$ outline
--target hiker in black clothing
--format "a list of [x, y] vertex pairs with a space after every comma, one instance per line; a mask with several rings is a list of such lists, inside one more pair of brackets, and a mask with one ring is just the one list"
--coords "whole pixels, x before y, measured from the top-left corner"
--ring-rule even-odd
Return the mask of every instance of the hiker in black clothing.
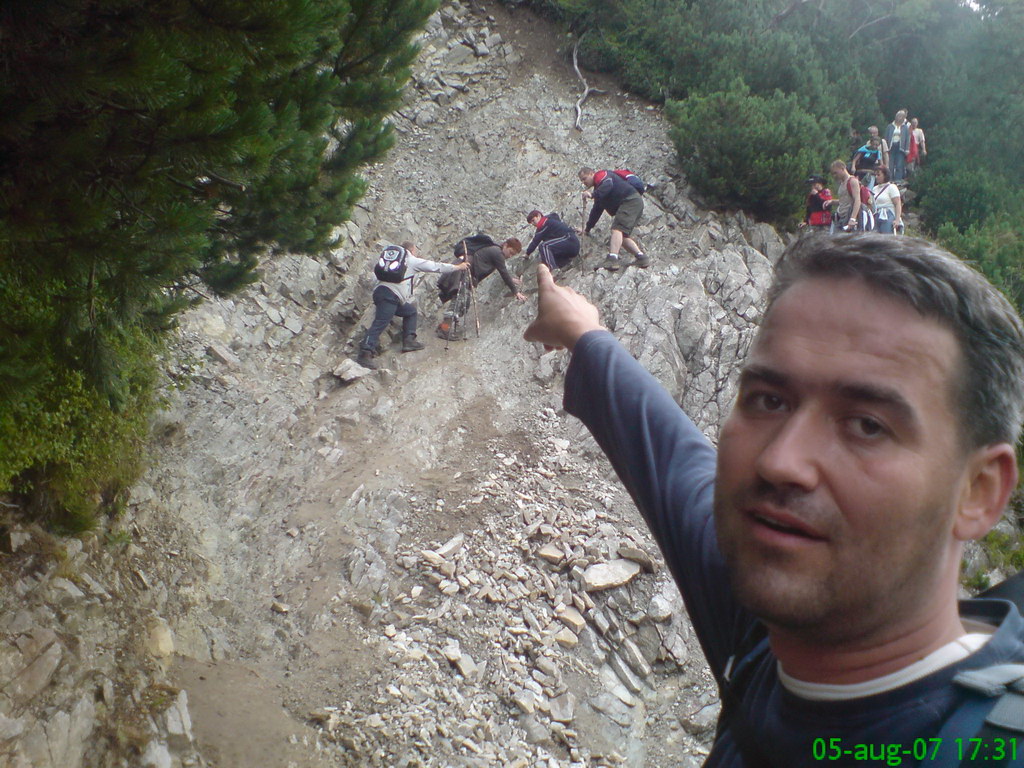
[[528, 258], [535, 249], [539, 249], [539, 260], [553, 270], [565, 267], [580, 254], [580, 243], [576, 233], [553, 212], [544, 217], [540, 210], [533, 210], [527, 216], [527, 222], [536, 227], [536, 232], [526, 250]]
[[[522, 281], [509, 273], [506, 260], [522, 251], [522, 243], [517, 238], [509, 238], [500, 246], [488, 237], [478, 235], [461, 239], [455, 248], [455, 256], [465, 262], [468, 250], [469, 274], [474, 288], [495, 271], [499, 273], [514, 298], [520, 302], [526, 302], [526, 297], [519, 289]], [[444, 304], [455, 299], [445, 310], [444, 317], [435, 331], [440, 338], [455, 339], [457, 320], [468, 312], [471, 295], [470, 288], [460, 273], [443, 275], [438, 284], [440, 301]]]
[[598, 221], [602, 213], [606, 211], [613, 217], [611, 228], [609, 252], [602, 266], [611, 271], [620, 269], [619, 248], [623, 247], [635, 256], [634, 265], [643, 268], [648, 267], [650, 260], [631, 237], [633, 231], [643, 212], [644, 205], [642, 197], [636, 188], [614, 171], [600, 170], [584, 167], [579, 172], [579, 178], [586, 188], [582, 194], [585, 199], [593, 199], [594, 204], [587, 222], [580, 234], [588, 234]]

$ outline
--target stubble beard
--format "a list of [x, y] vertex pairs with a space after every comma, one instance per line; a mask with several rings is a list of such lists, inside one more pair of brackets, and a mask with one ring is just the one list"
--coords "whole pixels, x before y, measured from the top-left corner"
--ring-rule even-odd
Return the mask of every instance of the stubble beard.
[[[900, 562], [894, 550], [888, 563], [884, 557], [853, 566], [850, 553], [840, 554], [848, 545], [839, 526], [830, 524], [841, 512], [825, 509], [801, 492], [785, 493], [766, 485], [741, 489], [724, 499], [716, 486], [714, 508], [716, 533], [736, 601], [770, 626], [821, 645], [844, 645], [869, 636], [914, 610], [915, 606], [927, 600], [929, 565], [940, 551], [935, 542], [942, 537], [942, 527], [934, 523], [942, 511], [921, 515], [916, 525], [902, 532], [916, 553]], [[786, 553], [767, 549], [744, 537], [742, 511], [763, 500], [778, 505], [826, 533], [829, 540], [828, 559], [805, 566]]]
[[765, 484], [755, 488], [740, 489], [730, 498], [723, 498], [717, 488], [714, 501], [715, 526], [720, 549], [725, 559], [732, 589], [737, 601], [768, 625], [802, 635], [809, 635], [823, 639], [835, 629], [836, 615], [842, 613], [841, 606], [844, 591], [823, 563], [821, 573], [816, 574], [794, 560], [789, 553], [770, 550], [749, 539], [743, 530], [742, 510], [747, 509], [761, 501], [767, 501], [796, 515], [818, 528], [829, 519], [829, 512], [817, 508], [805, 494], [781, 492]]

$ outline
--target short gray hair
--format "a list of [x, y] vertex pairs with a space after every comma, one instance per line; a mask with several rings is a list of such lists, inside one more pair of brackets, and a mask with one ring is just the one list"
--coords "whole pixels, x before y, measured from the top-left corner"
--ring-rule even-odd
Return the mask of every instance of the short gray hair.
[[1024, 417], [1024, 326], [1016, 309], [983, 275], [937, 245], [922, 239], [868, 233], [833, 236], [815, 235], [802, 238], [787, 249], [777, 268], [774, 282], [769, 290], [767, 315], [775, 301], [797, 281], [813, 278], [860, 278], [869, 285], [913, 307], [924, 317], [932, 318], [949, 329], [958, 340], [962, 356], [962, 374], [954, 384], [954, 400], [962, 407], [961, 430], [967, 450], [1000, 442], [1017, 443]]

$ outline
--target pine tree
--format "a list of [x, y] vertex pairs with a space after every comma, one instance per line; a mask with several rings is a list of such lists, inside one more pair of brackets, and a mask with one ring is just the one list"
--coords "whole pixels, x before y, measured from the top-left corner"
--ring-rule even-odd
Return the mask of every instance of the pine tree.
[[[203, 286], [220, 296], [255, 280], [259, 256], [276, 249], [313, 253], [324, 248], [365, 189], [358, 168], [382, 155], [392, 143], [387, 116], [395, 107], [417, 51], [411, 39], [436, 7], [433, 0], [41, 0], [34, 3], [4, 3], [0, 9], [0, 282], [0, 297], [6, 309], [0, 324], [0, 492], [31, 468], [38, 478], [81, 459], [88, 448], [74, 442], [75, 419], [144, 407], [150, 340], [172, 325], [176, 314], [199, 299]], [[72, 446], [63, 458], [40, 446], [47, 444]], [[77, 417], [60, 410], [64, 401], [77, 403]]]

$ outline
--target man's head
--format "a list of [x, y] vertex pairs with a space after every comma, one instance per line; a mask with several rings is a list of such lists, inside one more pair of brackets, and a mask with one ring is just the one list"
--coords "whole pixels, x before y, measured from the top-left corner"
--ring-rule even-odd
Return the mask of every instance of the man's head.
[[836, 180], [841, 181], [845, 179], [849, 174], [845, 162], [840, 159], [836, 159], [830, 165], [830, 172]]
[[881, 142], [879, 136], [872, 136], [868, 139], [867, 146], [872, 149], [878, 149]]
[[900, 109], [902, 110], [897, 111], [894, 118], [894, 122], [898, 125], [902, 124], [906, 119], [907, 114], [906, 110]]
[[982, 277], [954, 257], [925, 241], [874, 234], [800, 240], [783, 258], [769, 294], [765, 318], [742, 374], [737, 404], [721, 432], [715, 502], [716, 530], [739, 599], [772, 627], [823, 644], [870, 642], [943, 613], [955, 616], [956, 584], [962, 541], [982, 536], [997, 520], [1016, 481], [1015, 444], [1024, 412], [1024, 327], [1009, 303]]
[[529, 224], [536, 226], [538, 221], [544, 216], [540, 210], [534, 209], [527, 214], [526, 219]]
[[873, 125], [868, 127], [868, 132], [869, 136], [878, 137], [879, 135], [879, 129], [877, 125]]
[[521, 241], [513, 237], [506, 240], [501, 246], [503, 254], [507, 258], [514, 256], [521, 252], [522, 248]]
[[402, 241], [401, 246], [414, 256], [418, 255], [418, 251], [416, 246], [413, 242], [409, 241]]
[[590, 188], [594, 186], [594, 180], [595, 172], [594, 168], [584, 167], [579, 170], [578, 177], [585, 187]]

